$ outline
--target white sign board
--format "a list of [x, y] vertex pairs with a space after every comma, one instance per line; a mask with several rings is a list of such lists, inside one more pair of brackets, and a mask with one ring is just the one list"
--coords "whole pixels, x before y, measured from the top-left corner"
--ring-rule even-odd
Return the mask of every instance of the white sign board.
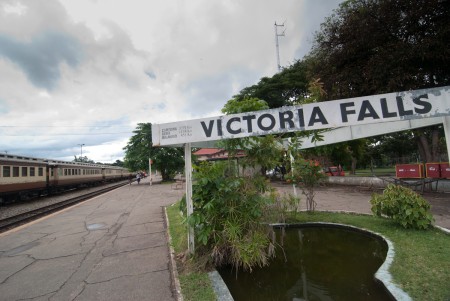
[[154, 146], [177, 145], [188, 143], [254, 136], [287, 132], [322, 129], [356, 125], [424, 118], [444, 116], [450, 115], [450, 86], [436, 88], [399, 92], [315, 103], [296, 106], [283, 107], [275, 109], [229, 115], [170, 123], [152, 125], [152, 141]]

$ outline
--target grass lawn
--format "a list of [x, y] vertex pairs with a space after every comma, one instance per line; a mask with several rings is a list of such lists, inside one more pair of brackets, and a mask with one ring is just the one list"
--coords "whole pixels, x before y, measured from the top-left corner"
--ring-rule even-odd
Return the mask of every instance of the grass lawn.
[[[374, 175], [377, 176], [395, 176], [395, 167], [392, 167], [388, 168], [374, 168], [372, 172], [370, 169], [356, 169], [355, 171], [355, 175], [350, 175], [352, 176], [369, 177]], [[349, 172], [347, 170], [346, 172], [346, 176], [350, 176]]]
[[[195, 301], [202, 301], [217, 300], [207, 273], [200, 271], [189, 269], [191, 268], [182, 269], [183, 264], [179, 258], [183, 256], [178, 256], [177, 264], [181, 289], [182, 290], [183, 300], [188, 301], [190, 300]], [[183, 222], [183, 218], [180, 213], [179, 208], [179, 201], [173, 205], [168, 207], [167, 208], [167, 213], [169, 220], [169, 229], [172, 240], [172, 247], [174, 248], [175, 254], [186, 254], [188, 244], [187, 241], [187, 229]]]
[[[450, 235], [435, 229], [425, 231], [421, 230], [405, 230], [387, 219], [363, 215], [335, 213], [316, 212], [312, 214], [304, 213], [297, 214], [297, 219], [291, 222], [331, 222], [345, 224], [367, 229], [380, 234], [391, 240], [395, 249], [395, 258], [390, 270], [396, 284], [409, 294], [413, 300], [450, 300]], [[196, 272], [180, 271], [180, 279], [184, 300], [216, 300], [206, 273]], [[173, 246], [177, 254], [185, 251], [187, 247], [186, 228], [182, 223], [177, 204], [168, 208], [168, 213]]]

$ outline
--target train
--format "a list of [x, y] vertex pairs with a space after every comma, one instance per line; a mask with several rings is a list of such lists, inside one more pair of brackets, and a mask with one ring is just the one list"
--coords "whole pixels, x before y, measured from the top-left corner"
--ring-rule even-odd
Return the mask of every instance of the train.
[[0, 204], [26, 200], [34, 197], [54, 194], [66, 190], [98, 185], [102, 183], [124, 180], [132, 178], [135, 175], [127, 169], [122, 167], [107, 165], [46, 159], [29, 157], [0, 153]]

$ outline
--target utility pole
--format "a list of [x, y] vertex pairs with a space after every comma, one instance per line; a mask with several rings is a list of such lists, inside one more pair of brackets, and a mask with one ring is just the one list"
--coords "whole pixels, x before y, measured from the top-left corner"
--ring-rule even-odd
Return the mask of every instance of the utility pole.
[[[278, 70], [280, 73], [281, 69], [280, 60], [279, 50], [279, 46], [278, 37], [283, 36], [283, 37], [285, 36], [284, 23], [282, 24], [277, 24], [276, 21], [274, 25], [275, 31], [276, 51], [277, 59], [277, 64]], [[282, 33], [278, 33], [278, 29], [279, 27], [283, 27], [283, 29]]]

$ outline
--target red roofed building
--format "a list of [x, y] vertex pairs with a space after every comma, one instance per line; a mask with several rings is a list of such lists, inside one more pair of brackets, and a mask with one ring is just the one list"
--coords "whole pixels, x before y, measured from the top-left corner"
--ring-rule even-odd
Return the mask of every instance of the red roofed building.
[[[229, 158], [228, 151], [223, 149], [215, 148], [203, 148], [193, 153], [195, 155], [196, 155], [199, 161], [207, 161], [224, 160]], [[238, 150], [236, 154], [233, 158], [238, 158], [245, 157], [245, 152], [242, 150]]]

